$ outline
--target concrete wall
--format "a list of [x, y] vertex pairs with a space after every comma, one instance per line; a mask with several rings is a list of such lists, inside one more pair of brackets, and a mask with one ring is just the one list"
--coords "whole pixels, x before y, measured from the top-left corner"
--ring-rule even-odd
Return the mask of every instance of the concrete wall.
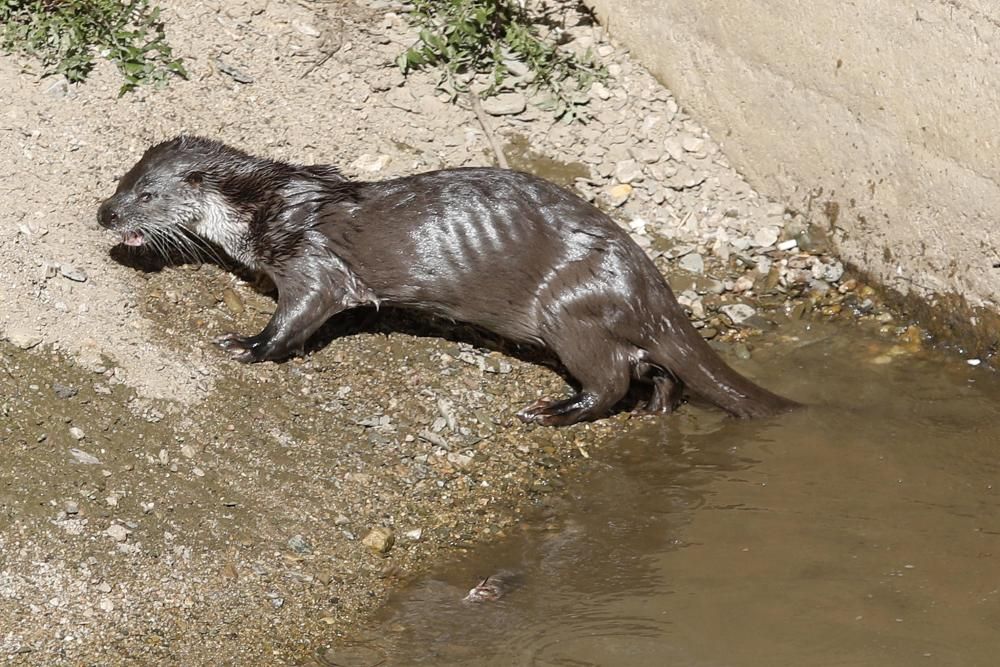
[[893, 289], [943, 305], [933, 315], [944, 328], [976, 329], [980, 348], [1000, 340], [996, 318], [1000, 273], [1000, 203], [1000, 3], [995, 0], [835, 0], [586, 0], [607, 29], [638, 56], [713, 133], [735, 165], [760, 189], [829, 224], [841, 256]]

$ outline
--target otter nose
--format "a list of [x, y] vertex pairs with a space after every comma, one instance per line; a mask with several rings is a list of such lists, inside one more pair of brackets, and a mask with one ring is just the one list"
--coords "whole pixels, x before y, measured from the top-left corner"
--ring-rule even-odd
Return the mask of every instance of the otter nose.
[[97, 218], [100, 225], [106, 228], [112, 228], [119, 222], [119, 216], [111, 200], [106, 200], [99, 208]]

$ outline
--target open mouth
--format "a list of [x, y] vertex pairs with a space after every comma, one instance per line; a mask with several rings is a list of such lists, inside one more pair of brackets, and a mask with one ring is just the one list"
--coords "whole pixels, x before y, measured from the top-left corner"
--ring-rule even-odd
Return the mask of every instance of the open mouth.
[[131, 246], [142, 246], [145, 240], [142, 232], [136, 231], [125, 231], [122, 235], [122, 241], [124, 245]]

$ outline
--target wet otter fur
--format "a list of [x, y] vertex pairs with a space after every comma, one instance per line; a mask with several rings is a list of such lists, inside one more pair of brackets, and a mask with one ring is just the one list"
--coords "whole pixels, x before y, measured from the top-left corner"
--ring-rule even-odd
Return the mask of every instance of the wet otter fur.
[[217, 342], [235, 358], [244, 362], [282, 359], [302, 351], [306, 342], [334, 313], [365, 304], [399, 306], [482, 327], [512, 342], [537, 346], [551, 353], [579, 385], [579, 392], [562, 400], [539, 400], [517, 413], [523, 421], [560, 426], [605, 417], [636, 382], [652, 386], [644, 411], [669, 414], [680, 402], [684, 387], [737, 417], [757, 417], [786, 411], [797, 405], [754, 384], [728, 367], [697, 333], [651, 260], [610, 217], [565, 189], [528, 174], [493, 168], [448, 169], [377, 182], [351, 182], [330, 165], [304, 166], [255, 157], [211, 139], [183, 136], [150, 147], [98, 210], [99, 224], [120, 233], [123, 244], [158, 249], [220, 249], [239, 263], [268, 275], [278, 289], [277, 309], [263, 331], [253, 336], [226, 335]]

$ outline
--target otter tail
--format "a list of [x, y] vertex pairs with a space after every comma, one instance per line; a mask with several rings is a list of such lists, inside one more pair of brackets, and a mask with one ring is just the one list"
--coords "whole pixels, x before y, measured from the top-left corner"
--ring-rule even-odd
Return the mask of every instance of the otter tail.
[[678, 328], [676, 318], [664, 318], [664, 330], [655, 342], [647, 350], [653, 363], [670, 371], [692, 392], [736, 417], [742, 418], [763, 417], [789, 411], [802, 405], [777, 395], [755, 384], [728, 366], [700, 335], [683, 315]]

